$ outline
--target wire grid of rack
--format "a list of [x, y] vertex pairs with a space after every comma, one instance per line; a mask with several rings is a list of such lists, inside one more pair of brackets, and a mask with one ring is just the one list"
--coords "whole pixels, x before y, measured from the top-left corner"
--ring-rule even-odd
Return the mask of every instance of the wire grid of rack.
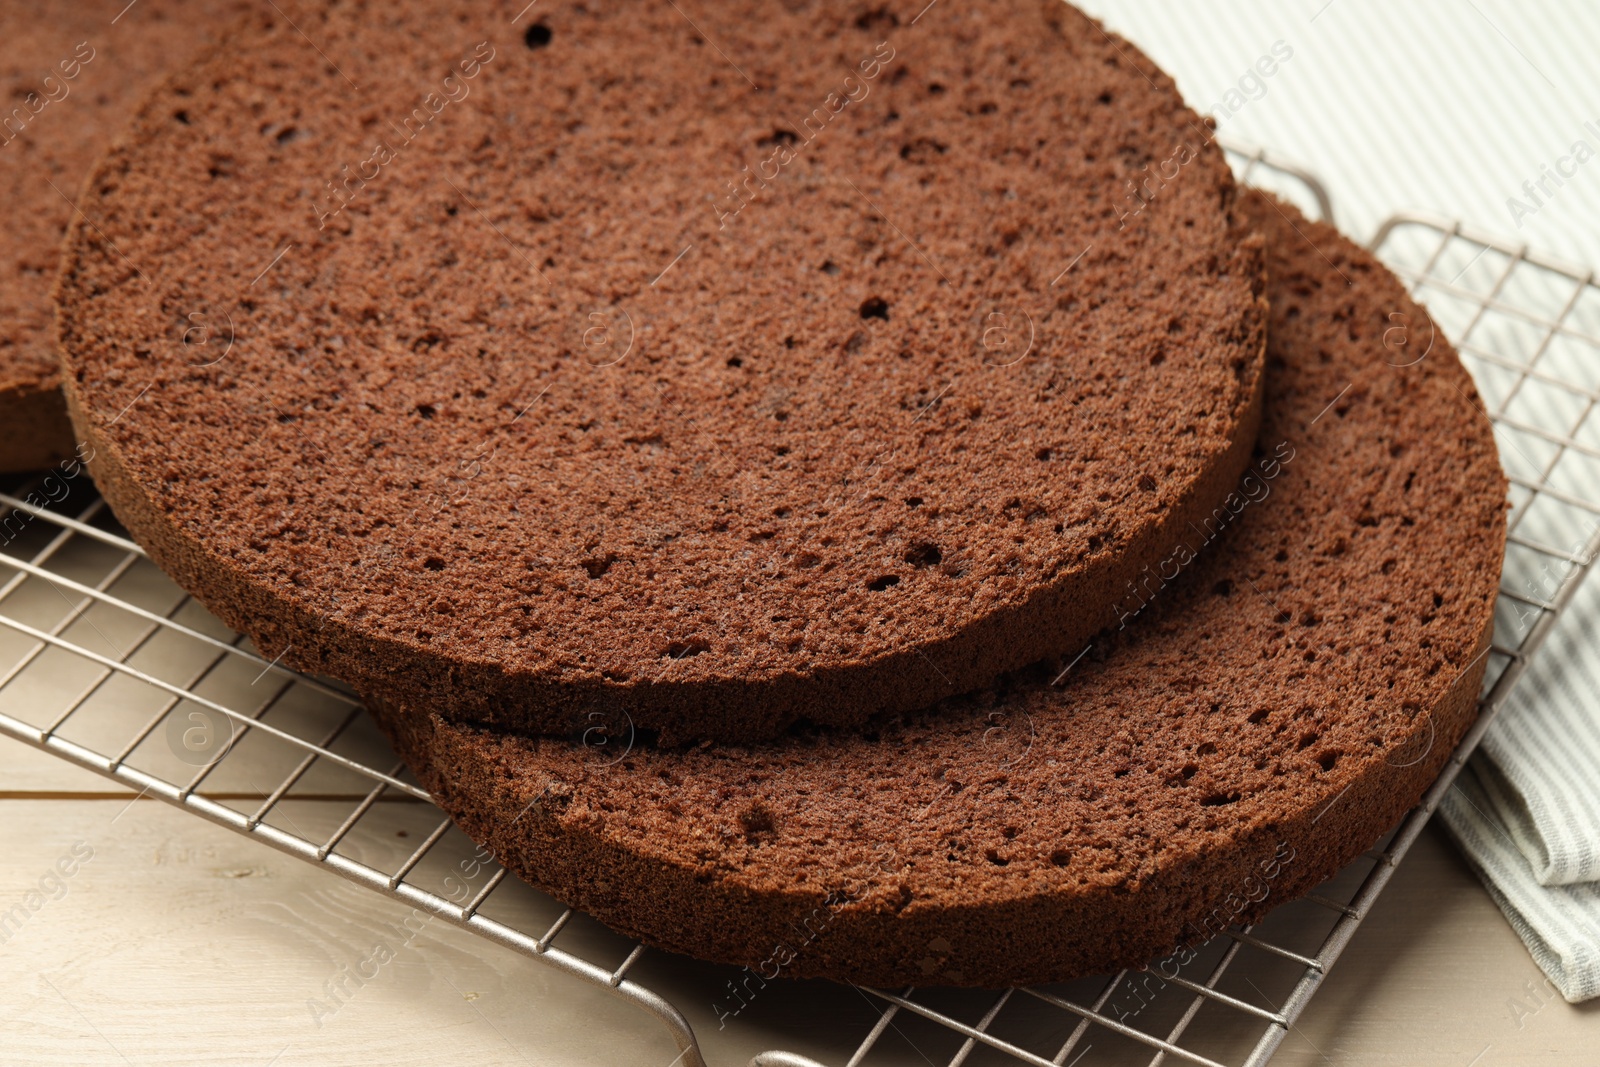
[[[706, 1007], [735, 971], [654, 954], [532, 890], [477, 853], [403, 770], [349, 691], [268, 662], [168, 581], [124, 534], [85, 476], [71, 470], [11, 481], [0, 495], [0, 731], [597, 985], [655, 1016], [675, 1040], [684, 1067], [734, 1062], [715, 1053], [726, 1044]], [[1308, 898], [1281, 906], [1254, 928], [1237, 928], [1213, 940], [1175, 977], [1128, 971], [1064, 985], [992, 992], [931, 989], [880, 990], [781, 980], [760, 1007], [761, 1040], [775, 1032], [800, 1051], [760, 1051], [748, 1063], [768, 1067], [915, 1063], [1056, 1065], [1129, 1063], [1262, 1064], [1270, 1059], [1354, 934], [1600, 550], [1600, 419], [1589, 419], [1600, 396], [1600, 292], [1592, 276], [1444, 220], [1405, 214], [1384, 224], [1372, 244], [1428, 305], [1479, 381], [1513, 486], [1510, 546], [1480, 719], [1422, 802], [1379, 844]], [[1236, 170], [1327, 217], [1328, 196], [1305, 170], [1229, 145]], [[815, 1033], [818, 1017], [832, 1021], [826, 1036]]]

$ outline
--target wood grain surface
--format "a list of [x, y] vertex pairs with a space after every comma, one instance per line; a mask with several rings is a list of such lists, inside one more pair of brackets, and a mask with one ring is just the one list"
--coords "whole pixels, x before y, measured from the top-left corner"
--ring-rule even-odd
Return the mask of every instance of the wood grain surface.
[[[0, 1065], [389, 1064], [671, 1065], [677, 1052], [655, 1020], [613, 996], [439, 921], [409, 920], [410, 909], [155, 800], [137, 800], [105, 780], [11, 741], [0, 742], [0, 915], [21, 904], [27, 917], [0, 930]], [[1438, 830], [1420, 840], [1273, 1062], [1282, 1065], [1452, 1067], [1600, 1063], [1600, 1003], [1574, 1007], [1554, 995], [1478, 882]], [[790, 1048], [841, 1064], [878, 1011], [862, 994], [821, 983], [778, 983], [720, 1032], [712, 1011], [720, 970], [651, 954], [633, 975], [654, 986], [676, 988], [714, 1066], [739, 1065], [766, 1048]], [[890, 1062], [945, 1064], [956, 1049], [910, 1027], [885, 1042]], [[1130, 1046], [1094, 1038], [1080, 1067], [1147, 1061]], [[1242, 956], [1231, 992], [1251, 999], [1252, 973], [1271, 964]], [[1201, 1048], [1209, 1012], [1202, 1011], [1190, 1033]], [[1058, 1014], [1027, 1024], [1069, 1030]], [[315, 819], [314, 802], [302, 802], [293, 818]], [[372, 961], [379, 944], [390, 946], [389, 959]]]

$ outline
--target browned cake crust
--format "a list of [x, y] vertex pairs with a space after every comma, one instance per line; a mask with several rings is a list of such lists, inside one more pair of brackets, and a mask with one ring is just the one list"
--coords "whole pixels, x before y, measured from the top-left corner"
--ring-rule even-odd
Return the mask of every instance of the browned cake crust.
[[513, 26], [520, 4], [384, 1], [301, 11], [297, 32], [278, 18], [162, 90], [92, 184], [62, 277], [62, 334], [74, 420], [96, 449], [94, 476], [120, 518], [179, 582], [271, 655], [399, 699], [427, 698], [449, 715], [565, 734], [597, 699], [616, 699], [666, 742], [772, 737], [798, 719], [847, 724], [969, 691], [1042, 656], [1074, 650], [1111, 621], [1124, 585], [1221, 500], [1245, 467], [1258, 418], [1264, 321], [1259, 243], [1232, 231], [1233, 181], [1205, 126], [1139, 52], [1056, 0], [879, 5], [850, 0], [725, 0], [682, 6], [544, 3]]
[[763, 978], [815, 976], [877, 984], [1001, 985], [1066, 979], [1168, 956], [1167, 971], [1211, 936], [1312, 888], [1370, 845], [1419, 799], [1475, 716], [1503, 551], [1505, 482], [1476, 392], [1449, 345], [1382, 266], [1331, 230], [1253, 193], [1244, 205], [1269, 238], [1272, 311], [1264, 424], [1252, 472], [1241, 482], [1238, 515], [1209, 547], [1201, 530], [1183, 537], [1195, 557], [1167, 589], [1152, 583], [1140, 624], [1107, 636], [1054, 688], [1050, 670], [930, 714], [882, 721], [869, 737], [821, 731], [757, 747], [713, 746], [667, 753], [629, 740], [622, 720], [597, 715], [586, 746], [454, 725], [420, 709], [373, 709], [419, 777], [466, 831], [534, 885], [653, 945], [748, 967]]
[[61, 246], [86, 176], [160, 75], [214, 41], [249, 6], [239, 0], [144, 0], [131, 7], [126, 0], [33, 0], [0, 4], [0, 205], [4, 205], [4, 225], [0, 227], [0, 472], [45, 467], [74, 453], [73, 433], [59, 389], [51, 295]]

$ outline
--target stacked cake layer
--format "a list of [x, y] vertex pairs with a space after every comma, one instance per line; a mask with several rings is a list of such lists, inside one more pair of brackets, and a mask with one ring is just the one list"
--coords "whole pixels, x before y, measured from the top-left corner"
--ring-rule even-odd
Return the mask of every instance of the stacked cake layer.
[[44, 467], [78, 453], [60, 392], [51, 294], [64, 238], [89, 172], [134, 114], [141, 101], [169, 70], [184, 67], [255, 5], [242, 0], [147, 0], [136, 11], [124, 0], [41, 0], [0, 6], [0, 84], [5, 91], [0, 111], [0, 202], [6, 205], [5, 225], [0, 228], [0, 471], [24, 471]]
[[1059, 980], [1180, 951], [1310, 889], [1369, 845], [1416, 801], [1473, 718], [1503, 548], [1505, 485], [1474, 389], [1448, 344], [1390, 274], [1352, 243], [1263, 194], [1239, 192], [1204, 122], [1137, 49], [1055, 0], [969, 2], [914, 11], [828, 0], [630, 7], [398, 0], [257, 13], [228, 44], [156, 89], [85, 188], [57, 288], [66, 401], [98, 486], [155, 561], [268, 655], [354, 684], [416, 774], [466, 831], [528, 881], [647, 943], [713, 960], [853, 982], [982, 985]]

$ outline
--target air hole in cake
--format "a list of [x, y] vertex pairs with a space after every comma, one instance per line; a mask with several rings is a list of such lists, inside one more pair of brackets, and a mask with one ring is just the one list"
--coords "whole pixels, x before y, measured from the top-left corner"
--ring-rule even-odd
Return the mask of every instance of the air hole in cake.
[[743, 366], [743, 360], [739, 357], [732, 357], [727, 360], [726, 365], [730, 368], [738, 368]]
[[1262, 708], [1253, 712], [1247, 717], [1247, 721], [1251, 724], [1260, 724], [1269, 716], [1269, 709]]
[[926, 164], [934, 162], [948, 151], [948, 145], [929, 138], [916, 138], [902, 146], [899, 154], [902, 159], [917, 164]]
[[1154, 477], [1147, 473], [1140, 476], [1138, 480], [1138, 485], [1140, 489], [1147, 492], [1151, 492], [1155, 491], [1157, 487], [1157, 483]]
[[1327, 752], [1317, 756], [1316, 761], [1324, 772], [1329, 772], [1333, 770], [1337, 763], [1341, 754], [1338, 752]]
[[920, 542], [911, 546], [904, 557], [905, 561], [915, 567], [921, 568], [933, 566], [942, 562], [943, 556], [939, 547], [935, 544], [928, 542]]
[[924, 503], [923, 498], [916, 496], [905, 498], [904, 502], [906, 506], [913, 508], [919, 507]]
[[823, 262], [819, 269], [824, 273], [831, 276], [836, 276], [840, 273], [840, 269], [832, 260]]
[[739, 819], [747, 839], [754, 839], [761, 835], [774, 833], [776, 826], [775, 817], [762, 801], [758, 800], [753, 802], [741, 812]]
[[528, 28], [524, 35], [524, 40], [527, 47], [534, 50], [544, 48], [550, 44], [552, 37], [552, 32], [549, 27], [541, 23], [535, 23]]
[[758, 147], [767, 148], [782, 145], [791, 145], [797, 142], [797, 135], [792, 131], [785, 129], [775, 129], [772, 133], [759, 138], [757, 142]]
[[886, 322], [889, 318], [889, 304], [880, 297], [872, 297], [865, 301], [860, 308], [859, 314], [862, 319], [878, 318]]
[[415, 409], [417, 415], [424, 419], [432, 419], [436, 413], [436, 409], [433, 405], [427, 404], [418, 404]]
[[873, 580], [866, 585], [868, 589], [875, 592], [884, 591], [898, 584], [900, 580], [898, 576], [890, 575], [885, 575]]
[[1313, 732], [1309, 732], [1302, 735], [1297, 744], [1297, 750], [1305, 750], [1320, 740], [1320, 734]]
[[709, 642], [698, 639], [687, 641], [675, 641], [668, 644], [662, 652], [663, 657], [678, 660], [690, 658], [710, 650]]
[[1213, 594], [1225, 597], [1230, 597], [1233, 590], [1234, 584], [1230, 579], [1223, 579], [1214, 584], [1212, 591]]
[[1241, 798], [1241, 794], [1237, 792], [1223, 794], [1213, 794], [1200, 801], [1201, 806], [1223, 806], [1233, 804]]
[[1036, 460], [1047, 462], [1053, 459], [1054, 453], [1051, 448], [1046, 447], [1039, 449], [1036, 453]]
[[605, 575], [615, 561], [617, 556], [608, 553], [606, 556], [583, 561], [582, 566], [592, 580], [600, 578]]
[[1052, 865], [1060, 867], [1065, 867], [1070, 865], [1071, 861], [1071, 855], [1068, 851], [1059, 849], [1052, 852], [1049, 858]]
[[446, 563], [442, 558], [435, 556], [430, 556], [423, 562], [423, 567], [431, 571], [441, 571], [445, 569]]
[[871, 30], [899, 27], [900, 22], [897, 15], [883, 7], [879, 7], [863, 13], [856, 18], [855, 24], [858, 29]]
[[999, 854], [998, 850], [991, 848], [986, 850], [985, 856], [989, 863], [998, 866], [1008, 866], [1009, 860]]

